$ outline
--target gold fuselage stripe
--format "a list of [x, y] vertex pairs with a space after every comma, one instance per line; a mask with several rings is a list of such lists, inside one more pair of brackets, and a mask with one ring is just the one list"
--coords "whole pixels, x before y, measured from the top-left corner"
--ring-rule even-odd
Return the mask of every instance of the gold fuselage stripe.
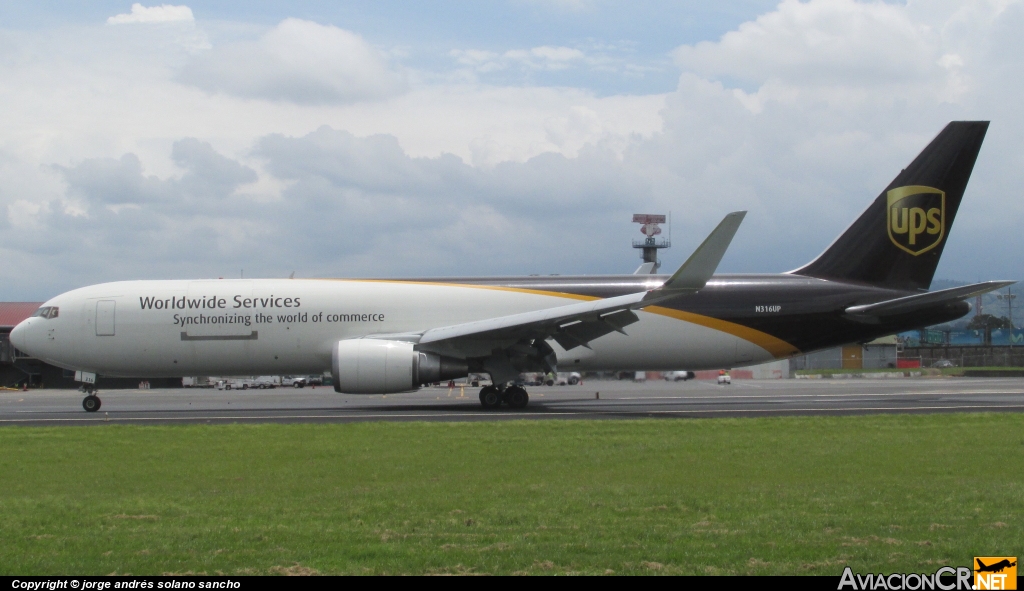
[[767, 333], [742, 325], [724, 320], [689, 312], [656, 306], [648, 306], [644, 311], [674, 318], [730, 334], [761, 347], [777, 358], [785, 358], [800, 353], [799, 349], [789, 343]]

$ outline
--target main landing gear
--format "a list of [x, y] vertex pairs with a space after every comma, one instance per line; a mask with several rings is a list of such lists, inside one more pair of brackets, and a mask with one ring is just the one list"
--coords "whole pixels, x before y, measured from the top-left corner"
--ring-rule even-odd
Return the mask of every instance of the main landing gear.
[[86, 412], [95, 412], [99, 410], [101, 406], [101, 401], [97, 395], [96, 397], [96, 390], [94, 386], [89, 385], [87, 386], [83, 386], [79, 388], [80, 392], [87, 394], [83, 400], [82, 405]]
[[526, 390], [520, 386], [516, 385], [510, 385], [500, 389], [495, 386], [486, 386], [482, 388], [479, 395], [482, 406], [486, 409], [495, 409], [500, 407], [503, 403], [507, 404], [510, 408], [517, 409], [525, 408], [529, 402], [529, 396]]

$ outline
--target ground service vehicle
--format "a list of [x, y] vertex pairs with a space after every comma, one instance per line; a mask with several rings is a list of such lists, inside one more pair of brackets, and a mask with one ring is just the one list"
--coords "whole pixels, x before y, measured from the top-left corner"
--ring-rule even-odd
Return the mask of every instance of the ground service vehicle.
[[211, 382], [208, 377], [182, 377], [182, 386], [185, 388], [210, 388], [214, 387], [214, 383]]
[[514, 383], [519, 373], [571, 371], [671, 371], [681, 365], [697, 370], [750, 365], [957, 319], [971, 310], [965, 299], [1014, 283], [994, 281], [932, 292], [928, 290], [987, 130], [988, 122], [952, 122], [880, 193], [859, 218], [817, 258], [800, 268], [783, 274], [714, 274], [746, 212], [729, 213], [673, 275], [549, 276], [382, 280], [372, 279], [305, 280], [287, 279], [128, 281], [83, 287], [54, 297], [12, 331], [10, 339], [17, 348], [47, 362], [76, 372], [83, 384], [85, 410], [96, 411], [95, 375], [169, 377], [188, 375], [319, 374], [330, 368], [335, 391], [350, 394], [384, 394], [411, 391], [425, 384], [464, 378], [470, 373], [490, 375], [493, 383], [479, 390], [483, 407], [525, 407], [529, 399], [526, 389]]
[[272, 389], [277, 387], [280, 383], [280, 378], [277, 376], [259, 376], [254, 379], [253, 387], [261, 389]]
[[285, 387], [290, 387], [301, 388], [305, 387], [306, 383], [306, 378], [303, 376], [291, 376], [285, 375], [282, 380], [281, 385]]
[[682, 370], [678, 370], [665, 373], [662, 377], [667, 381], [674, 381], [672, 382], [685, 381], [696, 378], [694, 372]]

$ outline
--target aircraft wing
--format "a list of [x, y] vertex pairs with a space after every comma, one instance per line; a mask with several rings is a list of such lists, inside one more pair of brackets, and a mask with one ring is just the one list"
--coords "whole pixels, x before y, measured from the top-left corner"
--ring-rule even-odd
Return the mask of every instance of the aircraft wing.
[[418, 341], [423, 349], [443, 348], [449, 351], [455, 350], [465, 355], [489, 355], [494, 348], [503, 348], [524, 340], [553, 338], [566, 350], [579, 346], [587, 346], [590, 341], [613, 331], [624, 332], [623, 328], [639, 320], [633, 310], [650, 304], [643, 301], [648, 292], [638, 292], [632, 294], [476, 321], [450, 326], [430, 329], [424, 332]]
[[990, 281], [980, 283], [931, 292], [922, 293], [875, 303], [848, 307], [845, 311], [850, 316], [872, 317], [887, 316], [911, 312], [923, 308], [938, 304], [959, 301], [1015, 284], [1017, 281]]
[[685, 292], [694, 293], [704, 288], [715, 272], [746, 214], [746, 210], [728, 214], [676, 272], [669, 279], [663, 286], [651, 292], [651, 297], [657, 297], [661, 294], [670, 291], [675, 295], [680, 295]]

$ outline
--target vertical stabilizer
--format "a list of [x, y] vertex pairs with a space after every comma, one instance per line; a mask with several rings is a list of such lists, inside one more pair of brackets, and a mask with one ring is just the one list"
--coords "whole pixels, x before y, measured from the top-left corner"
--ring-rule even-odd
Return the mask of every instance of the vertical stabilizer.
[[938, 135], [889, 185], [856, 221], [817, 258], [793, 273], [822, 278], [854, 281], [898, 289], [927, 289], [930, 284], [990, 122], [950, 122]]

